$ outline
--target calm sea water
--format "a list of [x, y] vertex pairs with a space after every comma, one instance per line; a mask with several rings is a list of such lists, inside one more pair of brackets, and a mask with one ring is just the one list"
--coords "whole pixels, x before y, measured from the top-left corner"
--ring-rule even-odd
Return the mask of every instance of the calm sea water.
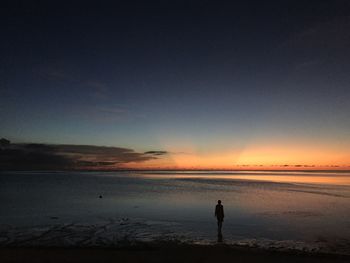
[[[138, 235], [137, 231], [150, 234], [155, 231], [159, 235], [170, 233], [181, 235], [198, 240], [215, 240], [217, 232], [214, 210], [217, 200], [221, 198], [225, 211], [225, 220], [223, 226], [224, 240], [260, 239], [279, 240], [291, 240], [307, 242], [316, 242], [320, 241], [350, 243], [350, 173], [344, 172], [265, 172], [261, 171], [221, 172], [210, 171], [194, 172], [182, 172], [0, 172], [0, 225], [15, 227], [31, 227], [43, 225], [76, 223], [95, 224], [104, 220], [120, 220], [139, 223], [129, 224], [128, 233]], [[146, 223], [141, 227], [141, 222]]]

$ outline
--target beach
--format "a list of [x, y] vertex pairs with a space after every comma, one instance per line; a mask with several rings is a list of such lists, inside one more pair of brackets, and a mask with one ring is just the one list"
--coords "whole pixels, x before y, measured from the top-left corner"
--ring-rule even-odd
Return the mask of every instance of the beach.
[[125, 249], [97, 248], [76, 248], [72, 249], [56, 248], [0, 248], [0, 261], [5, 263], [12, 262], [50, 262], [54, 263], [79, 262], [204, 262], [248, 262], [285, 262], [326, 263], [349, 262], [349, 257], [345, 256], [321, 254], [310, 254], [293, 251], [283, 252], [279, 252], [254, 248], [246, 248], [219, 246], [177, 246], [172, 245], [168, 246], [124, 248]]
[[[20, 257], [27, 254], [38, 254], [41, 258], [50, 257], [58, 253], [84, 258], [85, 251], [91, 251], [98, 257], [106, 249], [111, 258], [127, 256], [129, 249], [143, 252], [145, 257], [150, 257], [154, 253], [159, 253], [159, 258], [166, 257], [169, 253], [177, 256], [178, 249], [190, 257], [196, 257], [196, 250], [213, 251], [224, 249], [232, 252], [232, 257], [240, 257], [241, 253], [250, 257], [251, 251], [259, 251], [253, 253], [258, 259], [260, 251], [273, 251], [273, 255], [302, 254], [301, 258], [310, 256], [325, 255], [345, 257], [350, 255], [350, 224], [348, 219], [350, 215], [350, 185], [349, 174], [345, 172], [292, 172], [240, 171], [236, 172], [210, 171], [185, 172], [175, 171], [134, 171], [132, 172], [4, 172], [0, 174], [1, 190], [0, 240], [2, 258]], [[219, 198], [223, 201], [225, 216], [222, 232], [223, 236], [218, 238], [214, 209]], [[133, 260], [131, 252], [129, 260]]]

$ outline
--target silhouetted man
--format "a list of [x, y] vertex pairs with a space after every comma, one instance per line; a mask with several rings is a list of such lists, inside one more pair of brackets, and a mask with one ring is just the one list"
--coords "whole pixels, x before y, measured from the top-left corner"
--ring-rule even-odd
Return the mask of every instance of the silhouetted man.
[[223, 205], [221, 205], [221, 200], [218, 200], [218, 203], [215, 208], [215, 215], [217, 219], [218, 229], [218, 233], [221, 234], [222, 224], [222, 223], [224, 219], [224, 212]]

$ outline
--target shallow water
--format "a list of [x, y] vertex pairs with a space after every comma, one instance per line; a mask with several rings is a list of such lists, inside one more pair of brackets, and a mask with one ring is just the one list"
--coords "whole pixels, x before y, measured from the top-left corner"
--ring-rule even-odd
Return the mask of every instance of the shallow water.
[[333, 245], [350, 243], [350, 174], [345, 172], [218, 172], [212, 171], [192, 172], [158, 172], [1, 172], [0, 177], [0, 225], [4, 228], [8, 227], [12, 229], [71, 224], [100, 225], [114, 220], [123, 226], [123, 230], [118, 228], [112, 231], [125, 231], [122, 235], [154, 237], [160, 238], [171, 233], [172, 237], [196, 240], [200, 242], [215, 242], [217, 237], [216, 222], [214, 216], [214, 208], [218, 199], [222, 200], [225, 211], [225, 220], [223, 226], [223, 242], [233, 242], [243, 240], [268, 240], [301, 242], [313, 244], [321, 242]]

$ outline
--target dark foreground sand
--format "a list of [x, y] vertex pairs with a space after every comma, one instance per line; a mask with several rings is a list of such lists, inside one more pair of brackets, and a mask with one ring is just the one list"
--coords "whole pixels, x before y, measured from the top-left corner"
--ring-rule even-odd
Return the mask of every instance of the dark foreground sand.
[[285, 252], [281, 252], [249, 248], [221, 246], [167, 246], [163, 247], [117, 248], [119, 249], [107, 248], [0, 248], [0, 263], [15, 262], [58, 262], [62, 263], [67, 262], [163, 262], [208, 262], [212, 263], [223, 262], [280, 262], [284, 263], [293, 262], [306, 262], [310, 263], [317, 262], [350, 262], [350, 256], [314, 254], [310, 254], [292, 251]]

